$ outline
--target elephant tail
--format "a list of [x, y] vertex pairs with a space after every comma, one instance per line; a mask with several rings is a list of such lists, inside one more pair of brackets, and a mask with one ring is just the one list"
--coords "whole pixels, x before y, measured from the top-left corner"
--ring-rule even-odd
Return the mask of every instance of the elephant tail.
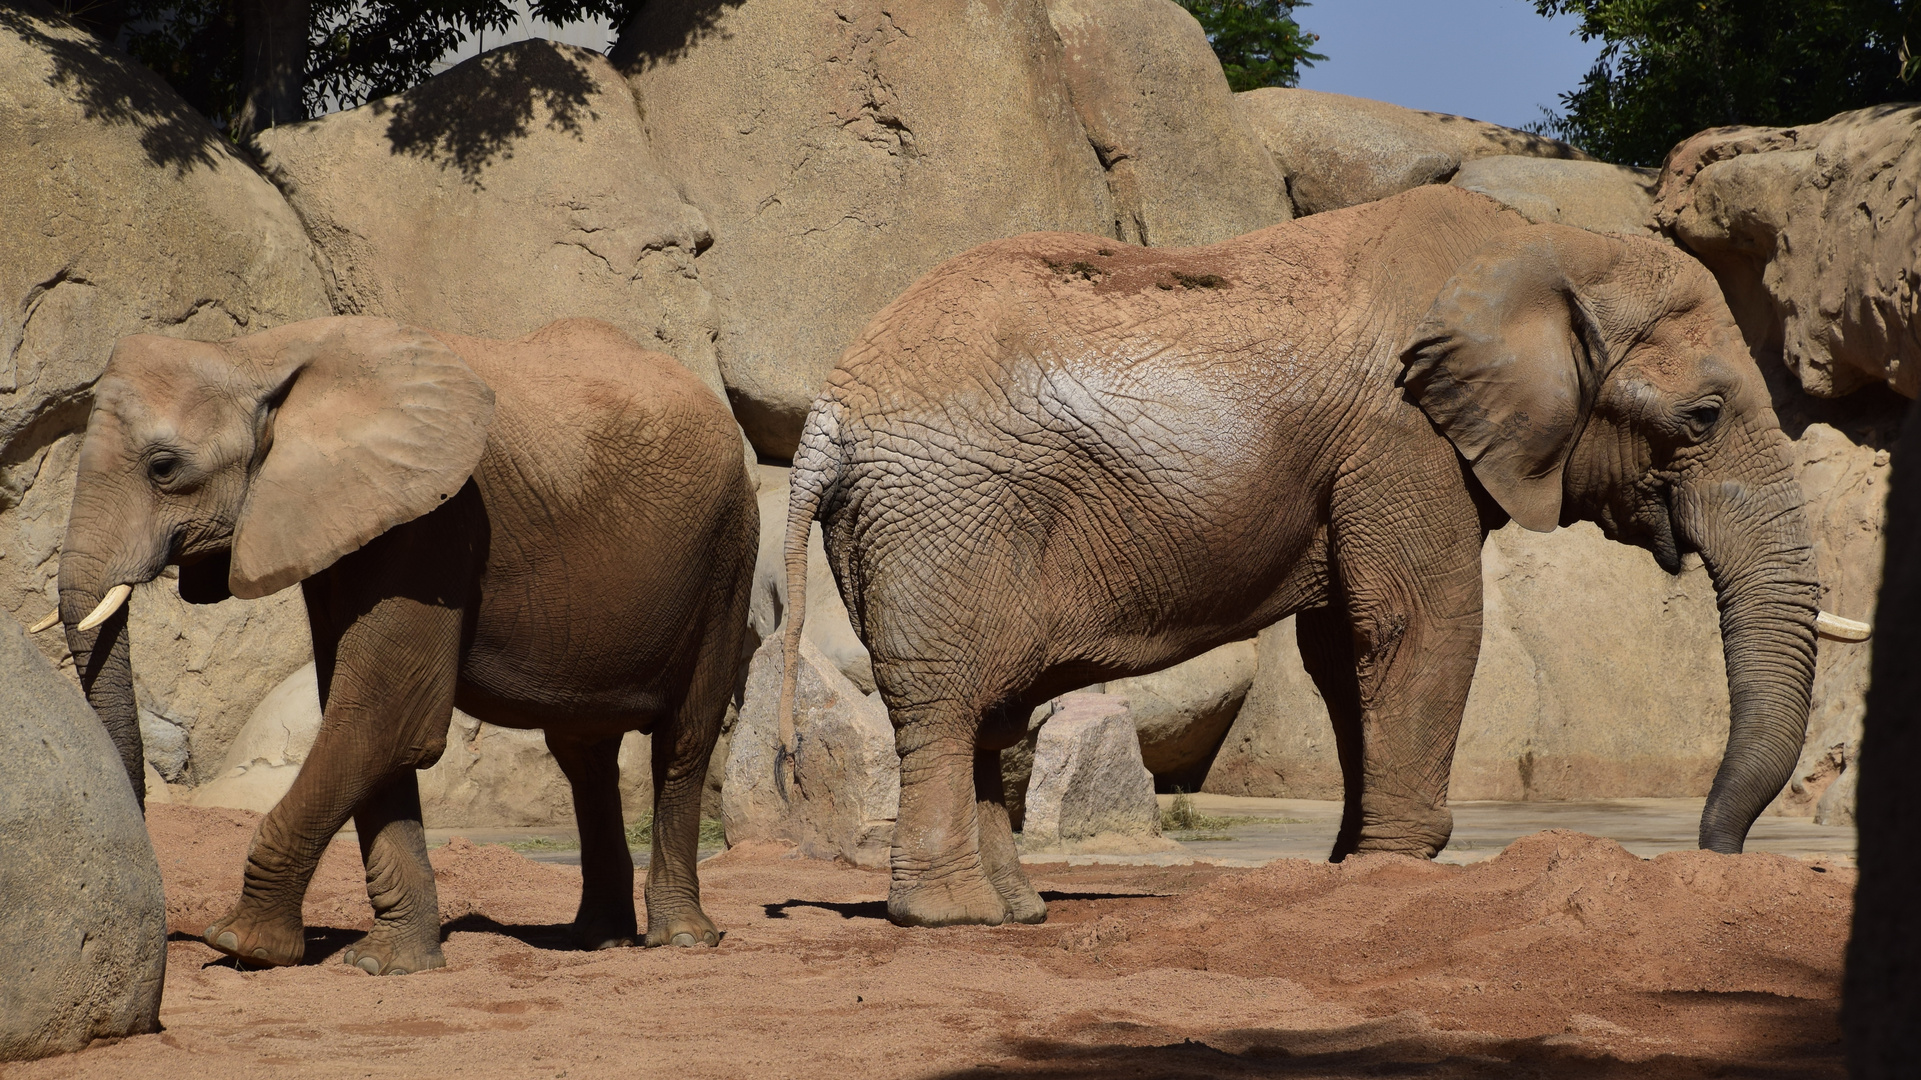
[[795, 707], [800, 649], [806, 606], [808, 540], [814, 519], [839, 483], [841, 470], [840, 403], [825, 393], [812, 405], [791, 471], [788, 525], [783, 552], [787, 589], [787, 617], [783, 639], [783, 671], [778, 717], [780, 747], [776, 770], [776, 786], [784, 799], [790, 782], [799, 784], [795, 760], [797, 745]]

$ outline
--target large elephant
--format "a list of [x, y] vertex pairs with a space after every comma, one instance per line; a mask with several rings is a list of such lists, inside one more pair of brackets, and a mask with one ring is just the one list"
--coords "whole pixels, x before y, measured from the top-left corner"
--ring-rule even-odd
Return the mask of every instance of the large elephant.
[[438, 904], [424, 845], [416, 774], [442, 754], [454, 705], [496, 725], [540, 729], [571, 784], [582, 845], [583, 894], [574, 929], [584, 948], [626, 943], [637, 934], [632, 865], [620, 817], [616, 749], [626, 730], [652, 731], [656, 824], [646, 890], [647, 944], [717, 944], [717, 932], [701, 909], [695, 867], [701, 786], [740, 662], [758, 513], [726, 406], [680, 366], [597, 321], [569, 319], [512, 342], [433, 333], [372, 317], [309, 320], [218, 344], [142, 335], [119, 342], [95, 391], [59, 573], [59, 612], [87, 694], [117, 743], [136, 793], [143, 785], [124, 605], [130, 588], [179, 563], [181, 594], [195, 600], [262, 596], [299, 582], [309, 614], [325, 719], [291, 790], [259, 825], [237, 907], [205, 932], [208, 944], [251, 963], [293, 964], [303, 957], [302, 898], [322, 850], [351, 814], [359, 837], [377, 923], [345, 956], [371, 973], [398, 973], [442, 966]]
[[1585, 518], [1676, 572], [1686, 551], [1703, 556], [1718, 592], [1733, 715], [1729, 743], [1700, 824], [1703, 847], [1739, 852], [1751, 822], [1789, 777], [1805, 732], [1816, 640], [1816, 583], [1802, 496], [1762, 379], [1709, 272], [1667, 245], [1529, 222], [1482, 195], [1430, 187], [1199, 248], [1152, 251], [1088, 235], [1032, 234], [979, 247], [936, 268], [881, 313], [846, 354], [810, 413], [792, 476], [787, 551], [791, 591], [804, 588], [801, 542], [818, 514], [832, 566], [897, 729], [902, 788], [888, 913], [903, 925], [1040, 921], [1046, 909], [1019, 869], [996, 761], [1037, 703], [1083, 684], [1155, 671], [1298, 613], [1305, 663], [1328, 702], [1346, 782], [1346, 808], [1332, 857], [1368, 850], [1433, 856], [1450, 836], [1448, 772], [1482, 634], [1481, 548], [1487, 532], [1511, 518], [1539, 532]]

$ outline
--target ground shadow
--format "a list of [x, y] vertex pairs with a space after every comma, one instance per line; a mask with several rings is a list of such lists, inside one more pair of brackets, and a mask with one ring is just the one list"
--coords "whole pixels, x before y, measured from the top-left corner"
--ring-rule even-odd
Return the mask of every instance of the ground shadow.
[[442, 924], [440, 935], [444, 943], [452, 933], [481, 933], [510, 937], [534, 948], [550, 951], [580, 951], [573, 936], [573, 924], [503, 924], [484, 915], [471, 913]]
[[885, 901], [850, 902], [846, 903], [791, 899], [781, 902], [762, 905], [766, 919], [785, 919], [789, 910], [796, 908], [814, 908], [839, 914], [843, 919], [869, 919], [885, 921], [887, 917], [887, 905]]
[[1282, 1078], [1335, 1078], [1416, 1075], [1433, 1080], [1635, 1080], [1748, 1077], [1758, 1080], [1814, 1080], [1845, 1075], [1838, 1047], [1812, 1046], [1768, 1054], [1767, 1060], [1730, 1060], [1686, 1054], [1666, 1054], [1630, 1061], [1583, 1044], [1548, 1037], [1519, 1040], [1466, 1040], [1448, 1033], [1391, 1036], [1373, 1044], [1318, 1051], [1314, 1044], [1346, 1032], [1267, 1030], [1222, 1033], [1223, 1048], [1195, 1040], [1163, 1045], [1084, 1045], [1044, 1040], [1023, 1040], [1006, 1045], [1015, 1060], [940, 1074], [932, 1080], [985, 1080], [990, 1077], [1018, 1076], [1055, 1080]]
[[150, 162], [183, 173], [194, 167], [214, 167], [225, 138], [156, 74], [124, 54], [104, 44], [41, 0], [10, 0], [0, 6], [0, 32], [15, 35], [52, 60], [47, 83], [79, 104], [88, 120], [135, 129], [139, 145]]
[[[297, 966], [312, 966], [329, 961], [367, 933], [362, 929], [308, 926], [304, 928], [304, 955]], [[262, 969], [270, 965], [249, 964], [239, 958], [222, 954], [202, 965], [202, 969], [210, 967], [230, 967], [240, 970], [253, 970]], [[166, 939], [170, 942], [189, 942], [205, 945], [204, 939], [200, 934], [172, 931]]]
[[1042, 890], [1039, 894], [1043, 900], [1049, 903], [1064, 902], [1162, 898], [1168, 898], [1181, 895], [1177, 893], [1125, 892], [1080, 892], [1072, 893]]

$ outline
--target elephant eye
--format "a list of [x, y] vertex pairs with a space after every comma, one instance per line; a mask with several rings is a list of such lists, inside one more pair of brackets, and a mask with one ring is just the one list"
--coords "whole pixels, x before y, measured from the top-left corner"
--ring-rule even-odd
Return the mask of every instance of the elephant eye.
[[1711, 401], [1690, 407], [1684, 413], [1691, 432], [1697, 439], [1706, 435], [1721, 418], [1721, 404]]
[[150, 459], [148, 463], [148, 471], [150, 476], [155, 482], [164, 484], [171, 480], [179, 473], [182, 463], [181, 459], [175, 456], [167, 454], [160, 454]]

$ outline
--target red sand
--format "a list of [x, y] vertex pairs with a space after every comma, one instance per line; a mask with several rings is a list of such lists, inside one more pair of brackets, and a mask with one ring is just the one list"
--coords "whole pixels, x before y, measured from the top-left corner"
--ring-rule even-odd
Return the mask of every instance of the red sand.
[[1561, 830], [1524, 837], [1496, 859], [1461, 868], [1377, 855], [1335, 866], [1290, 859], [1259, 869], [1032, 866], [1051, 908], [1045, 926], [911, 930], [884, 922], [884, 874], [790, 857], [780, 848], [735, 849], [702, 865], [707, 910], [727, 932], [719, 950], [568, 951], [565, 927], [577, 900], [578, 870], [533, 863], [506, 849], [457, 841], [433, 853], [446, 927], [447, 970], [378, 979], [341, 964], [336, 953], [371, 922], [354, 849], [338, 841], [323, 862], [308, 900], [309, 962], [293, 969], [242, 971], [190, 938], [233, 902], [254, 815], [156, 804], [149, 819], [166, 881], [172, 929], [163, 1033], [97, 1046], [77, 1055], [0, 1068], [7, 1080], [49, 1077], [708, 1077], [1335, 1077], [1414, 1074], [1429, 1077], [1842, 1076], [1836, 1014], [1854, 871], [1759, 853], [1730, 858], [1692, 851], [1641, 861], [1611, 842]]

